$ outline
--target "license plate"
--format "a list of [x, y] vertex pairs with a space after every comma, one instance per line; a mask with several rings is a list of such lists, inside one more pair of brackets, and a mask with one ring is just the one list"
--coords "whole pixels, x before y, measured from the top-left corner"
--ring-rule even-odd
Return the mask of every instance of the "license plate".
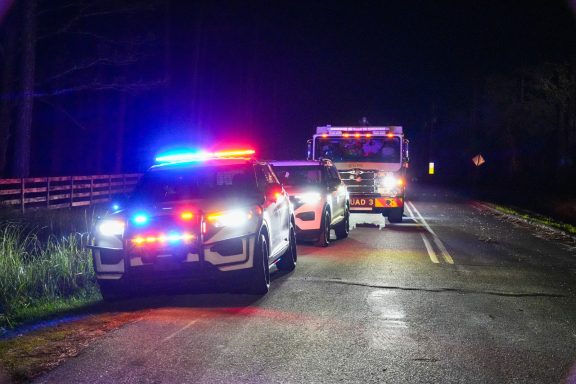
[[356, 198], [352, 197], [354, 198], [350, 198], [350, 203], [351, 207], [373, 207], [374, 205], [374, 199], [372, 198]]

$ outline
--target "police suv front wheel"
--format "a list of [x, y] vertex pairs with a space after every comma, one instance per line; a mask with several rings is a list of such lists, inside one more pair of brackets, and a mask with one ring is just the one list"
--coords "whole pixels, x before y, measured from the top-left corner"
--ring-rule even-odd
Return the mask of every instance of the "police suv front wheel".
[[291, 271], [295, 269], [297, 261], [297, 254], [296, 239], [294, 227], [290, 224], [289, 242], [289, 246], [288, 248], [276, 265], [279, 270], [284, 271]]
[[130, 288], [121, 279], [115, 280], [109, 280], [99, 279], [98, 283], [100, 290], [100, 292], [104, 300], [109, 302], [128, 298], [132, 296], [132, 292]]
[[346, 209], [343, 220], [335, 226], [335, 230], [336, 236], [339, 239], [343, 239], [348, 237], [349, 233], [349, 218], [350, 214], [348, 208], [346, 208]]
[[330, 214], [326, 208], [323, 216], [319, 233], [319, 237], [315, 244], [316, 246], [321, 247], [327, 247], [330, 242], [331, 222], [331, 218]]
[[249, 277], [247, 293], [259, 295], [263, 295], [268, 292], [270, 285], [270, 276], [268, 260], [269, 258], [269, 251], [266, 236], [261, 233], [256, 242], [254, 253], [254, 265]]

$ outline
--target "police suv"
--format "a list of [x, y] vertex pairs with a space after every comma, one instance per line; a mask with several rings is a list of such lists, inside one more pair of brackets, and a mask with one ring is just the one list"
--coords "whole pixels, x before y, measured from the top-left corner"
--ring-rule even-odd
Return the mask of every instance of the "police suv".
[[140, 286], [161, 281], [167, 282], [229, 277], [246, 293], [265, 294], [270, 286], [270, 267], [274, 264], [281, 270], [290, 271], [295, 268], [297, 257], [294, 216], [286, 193], [267, 163], [252, 159], [253, 150], [208, 153], [171, 154], [157, 158], [160, 163], [149, 169], [143, 176], [123, 209], [100, 219], [96, 225], [91, 241], [94, 267], [102, 295], [107, 300], [137, 293]]
[[348, 237], [349, 229], [350, 205], [346, 186], [342, 181], [334, 164], [327, 159], [312, 161], [271, 161], [275, 173], [290, 196], [294, 211], [297, 237], [301, 240], [314, 240], [318, 246], [326, 247], [330, 241], [331, 229], [335, 230], [336, 237], [339, 239]]

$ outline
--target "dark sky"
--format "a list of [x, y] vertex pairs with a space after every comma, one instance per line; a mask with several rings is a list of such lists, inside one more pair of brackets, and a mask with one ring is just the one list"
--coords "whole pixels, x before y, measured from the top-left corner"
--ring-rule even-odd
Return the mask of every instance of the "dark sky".
[[[488, 75], [509, 73], [517, 69], [547, 62], [565, 62], [576, 58], [576, 25], [573, 10], [576, 4], [561, 0], [523, 1], [519, 0], [445, 1], [284, 1], [163, 0], [155, 11], [144, 16], [129, 16], [128, 24], [155, 37], [158, 48], [129, 74], [136, 78], [153, 78], [158, 73], [168, 76], [167, 86], [130, 96], [125, 120], [118, 107], [123, 97], [116, 93], [94, 92], [56, 99], [89, 129], [77, 130], [66, 116], [49, 106], [37, 102], [37, 147], [46, 149], [45, 138], [66, 136], [66, 146], [83, 149], [78, 143], [101, 141], [93, 147], [98, 157], [107, 158], [98, 148], [106, 144], [107, 136], [93, 131], [108, 129], [113, 140], [119, 121], [127, 121], [124, 142], [116, 146], [124, 148], [124, 169], [142, 168], [162, 148], [182, 144], [223, 146], [239, 143], [255, 146], [264, 158], [303, 157], [305, 144], [318, 125], [353, 125], [365, 115], [373, 125], [403, 125], [417, 155], [424, 140], [424, 124], [435, 114], [446, 129], [457, 129], [469, 113], [475, 85]], [[50, 70], [59, 63], [54, 48], [44, 41], [40, 45], [38, 75]], [[43, 159], [38, 173], [69, 172], [61, 167], [70, 161], [59, 154], [60, 163], [45, 171]], [[116, 24], [105, 18], [99, 18], [97, 31], [114, 29]], [[76, 173], [90, 172], [90, 165], [78, 164]], [[82, 44], [84, 51], [93, 49]]]
[[573, 57], [576, 45], [576, 29], [573, 15], [567, 2], [546, 0], [537, 2], [500, 0], [496, 1], [408, 1], [341, 2], [327, 1], [256, 2], [192, 1], [173, 2], [171, 6], [170, 52], [169, 65], [171, 76], [165, 129], [157, 132], [157, 143], [170, 143], [177, 134], [212, 143], [216, 140], [254, 141], [267, 153], [269, 148], [281, 156], [301, 154], [307, 137], [321, 124], [354, 124], [364, 115], [375, 125], [394, 124], [405, 125], [409, 133], [418, 134], [433, 105], [442, 113], [450, 114], [467, 108], [475, 79], [490, 74], [501, 73], [547, 61], [563, 61]]

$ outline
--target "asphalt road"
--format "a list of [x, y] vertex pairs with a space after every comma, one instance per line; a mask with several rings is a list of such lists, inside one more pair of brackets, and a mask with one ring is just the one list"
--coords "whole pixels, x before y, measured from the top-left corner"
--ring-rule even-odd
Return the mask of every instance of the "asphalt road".
[[300, 245], [298, 267], [292, 274], [274, 273], [271, 292], [262, 299], [247, 295], [205, 294], [166, 295], [140, 299], [136, 305], [144, 309], [142, 318], [104, 336], [82, 352], [36, 382], [45, 383], [390, 383], [576, 383], [576, 252], [573, 246], [551, 234], [502, 219], [477, 204], [456, 199], [442, 192], [428, 190], [412, 194], [403, 224], [391, 225], [374, 215], [353, 215], [354, 228], [349, 239], [334, 242], [326, 249]]

